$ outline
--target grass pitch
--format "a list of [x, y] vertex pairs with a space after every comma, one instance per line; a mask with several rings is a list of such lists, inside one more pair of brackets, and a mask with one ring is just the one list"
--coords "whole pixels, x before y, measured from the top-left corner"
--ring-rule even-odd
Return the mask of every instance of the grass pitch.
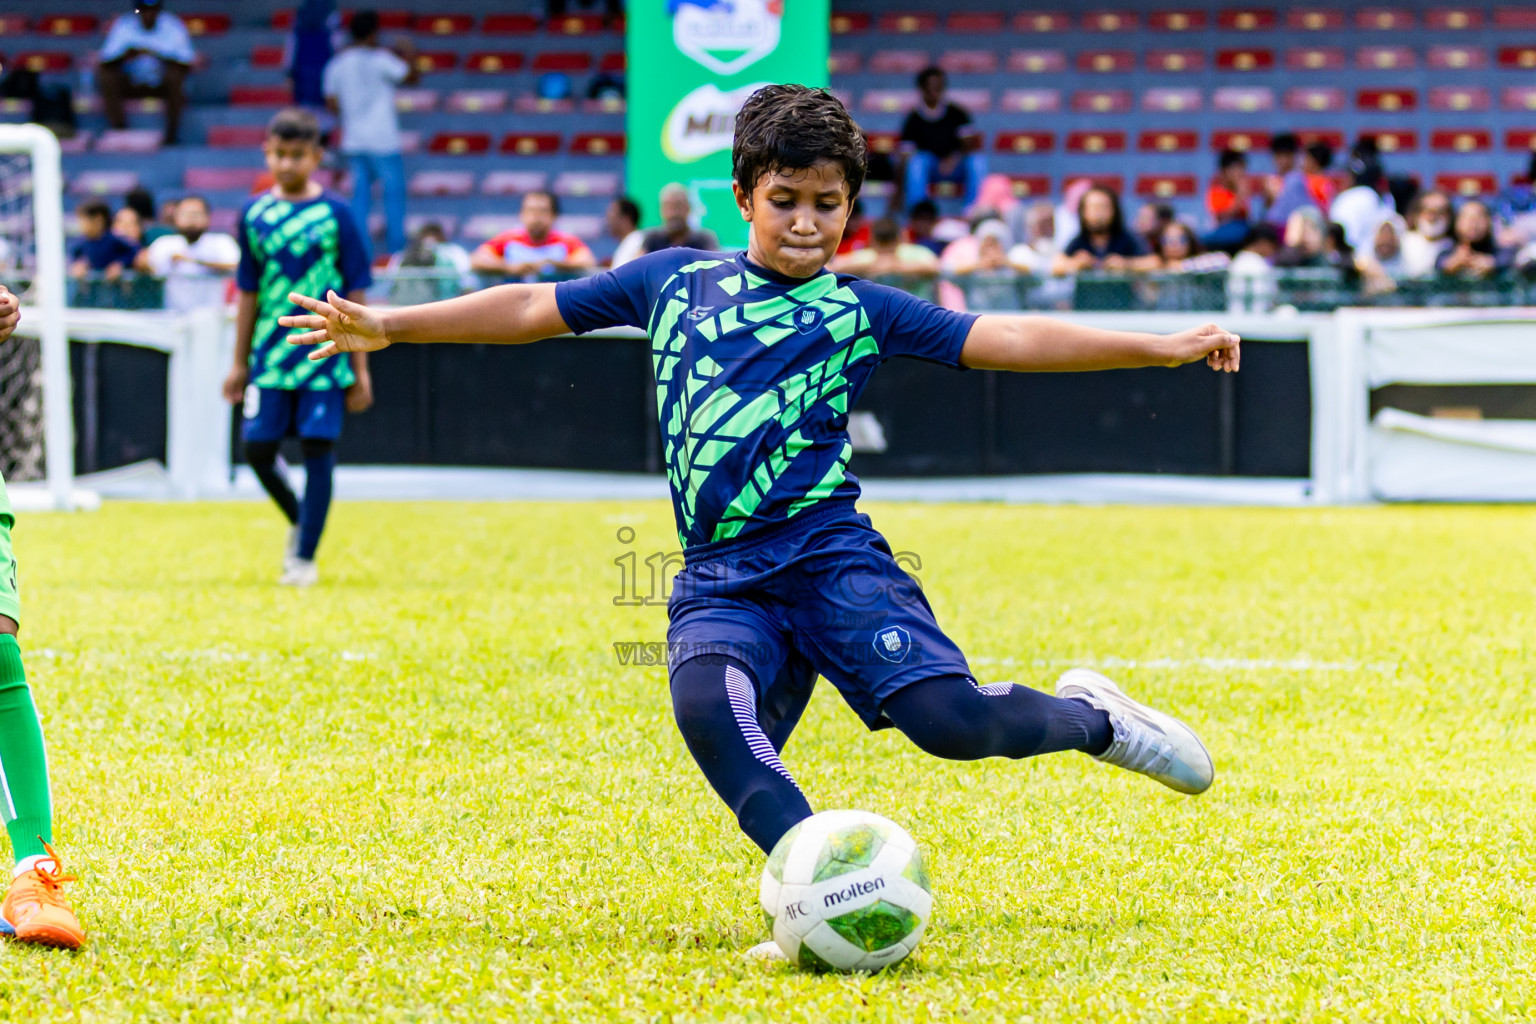
[[1026, 762], [945, 763], [925, 757], [892, 732], [869, 734], [823, 685], [785, 756], [816, 807], [865, 807], [905, 824], [925, 847], [935, 881], [937, 916], [914, 960], [881, 977], [821, 977], [743, 961], [741, 951], [765, 936], [754, 894], [762, 861], [697, 774], [671, 722], [663, 669], [618, 666], [612, 643], [664, 637], [663, 607], [619, 608], [620, 556], [675, 548], [665, 504], [339, 505], [322, 553], [323, 585], [307, 593], [275, 587], [284, 531], [267, 505], [109, 506], [90, 516], [24, 516], [16, 529], [26, 619], [22, 646], [50, 740], [63, 854], [92, 943], [78, 956], [9, 947], [0, 952], [0, 1018], [45, 1020], [894, 1020], [1492, 1020], [1536, 1017], [1532, 687], [1536, 514], [1524, 509], [1225, 510], [868, 506], [896, 549], [912, 551], [941, 622], [966, 649], [981, 679], [1047, 684], [1067, 664], [1101, 665], [1135, 694], [1187, 718], [1211, 745], [1217, 785], [1194, 800], [1070, 753]]

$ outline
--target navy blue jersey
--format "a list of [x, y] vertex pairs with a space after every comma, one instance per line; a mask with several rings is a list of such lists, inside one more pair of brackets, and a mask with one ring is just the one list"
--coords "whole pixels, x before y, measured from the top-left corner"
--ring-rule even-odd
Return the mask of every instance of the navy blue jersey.
[[372, 285], [369, 250], [345, 199], [325, 190], [317, 199], [293, 202], [266, 192], [250, 200], [242, 210], [238, 234], [240, 257], [236, 277], [240, 290], [257, 293], [258, 306], [250, 362], [250, 383], [261, 388], [283, 390], [321, 390], [347, 388], [356, 380], [347, 354], [316, 362], [307, 360], [309, 349], [285, 343], [292, 331], [277, 324], [279, 316], [306, 312], [289, 301], [289, 291], [322, 299], [330, 288], [343, 295]]
[[733, 540], [790, 519], [821, 502], [856, 498], [860, 488], [848, 465], [853, 449], [846, 432], [848, 413], [876, 365], [892, 355], [908, 355], [958, 367], [962, 347], [976, 316], [944, 310], [899, 290], [824, 270], [812, 278], [789, 278], [752, 263], [744, 256], [677, 248], [645, 256], [608, 272], [555, 286], [560, 316], [577, 334], [622, 324], [642, 328], [650, 335], [663, 446], [679, 534], [684, 549]]

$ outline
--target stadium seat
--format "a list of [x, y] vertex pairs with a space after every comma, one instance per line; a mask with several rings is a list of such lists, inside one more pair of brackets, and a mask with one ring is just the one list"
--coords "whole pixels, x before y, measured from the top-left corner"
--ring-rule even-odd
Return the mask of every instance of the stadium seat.
[[1073, 131], [1068, 133], [1065, 142], [1065, 151], [1072, 153], [1114, 153], [1125, 152], [1127, 145], [1126, 132], [1117, 130], [1104, 131]]
[[1273, 8], [1244, 8], [1225, 8], [1218, 13], [1217, 25], [1220, 29], [1228, 31], [1267, 31], [1275, 29], [1277, 25], [1277, 15]]
[[846, 35], [867, 32], [871, 25], [871, 19], [869, 14], [862, 12], [845, 13], [841, 12], [833, 12], [830, 17], [829, 26], [832, 35]]
[[898, 132], [890, 131], [865, 131], [869, 151], [876, 153], [887, 154], [894, 153], [899, 146], [900, 140]]
[[879, 16], [877, 23], [878, 31], [885, 33], [916, 35], [932, 35], [937, 29], [938, 23], [936, 14], [926, 12], [889, 12]]
[[1143, 110], [1158, 112], [1176, 113], [1198, 111], [1203, 107], [1203, 97], [1199, 89], [1183, 87], [1181, 88], [1154, 88], [1143, 92], [1141, 104]]
[[1076, 59], [1076, 70], [1081, 73], [1124, 73], [1134, 71], [1136, 66], [1136, 56], [1133, 50], [1126, 49], [1114, 49], [1110, 50], [1084, 50], [1079, 52]]
[[1061, 110], [1061, 92], [1056, 89], [1010, 89], [1003, 92], [1001, 99], [1001, 106], [1003, 110], [1016, 113], [1051, 113]]
[[1451, 153], [1484, 152], [1492, 148], [1491, 134], [1487, 129], [1477, 128], [1466, 128], [1462, 129], [1435, 129], [1430, 134], [1429, 140], [1430, 150], [1434, 152]]
[[1502, 46], [1498, 52], [1498, 62], [1501, 68], [1527, 70], [1536, 69], [1536, 46]]
[[1012, 174], [1009, 177], [1012, 191], [1016, 197], [1027, 199], [1044, 197], [1048, 198], [1051, 194], [1051, 181], [1048, 175], [1038, 175]]
[[949, 33], [973, 33], [998, 34], [1006, 31], [1007, 21], [1006, 16], [1001, 12], [970, 11], [972, 12], [954, 12], [948, 15], [945, 22], [945, 31]]
[[524, 66], [524, 57], [522, 53], [514, 51], [477, 51], [469, 54], [465, 59], [464, 70], [475, 73], [488, 74], [499, 74], [518, 71]]
[[586, 72], [591, 70], [593, 63], [592, 55], [585, 51], [545, 51], [535, 55], [531, 69], [536, 72]]
[[221, 125], [210, 127], [207, 132], [207, 145], [214, 148], [231, 148], [248, 149], [261, 146], [265, 139], [266, 131], [263, 125]]
[[39, 74], [69, 70], [73, 62], [71, 53], [62, 51], [30, 51], [17, 54], [14, 59], [14, 63], [28, 70]]
[[264, 86], [236, 85], [231, 88], [228, 102], [233, 106], [283, 106], [292, 102], [291, 87], [285, 84]]
[[594, 13], [569, 14], [549, 19], [545, 27], [546, 32], [557, 35], [570, 36], [579, 36], [600, 34], [607, 31], [603, 15]]
[[1367, 7], [1355, 11], [1355, 22], [1357, 27], [1361, 29], [1383, 31], [1401, 31], [1413, 28], [1415, 23], [1415, 17], [1410, 9], [1398, 7]]
[[1505, 139], [1505, 146], [1506, 150], [1527, 152], [1536, 150], [1536, 129], [1511, 129], [1506, 132]]
[[561, 140], [559, 133], [539, 132], [510, 132], [503, 137], [499, 147], [499, 152], [506, 155], [529, 156], [546, 155], [559, 152]]
[[1491, 94], [1487, 88], [1480, 86], [1436, 86], [1428, 91], [1428, 108], [1432, 110], [1456, 111], [1473, 110], [1488, 110], [1491, 105]]
[[1212, 109], [1220, 111], [1230, 111], [1251, 112], [1273, 110], [1276, 105], [1274, 90], [1267, 87], [1222, 87], [1213, 91], [1211, 99]]
[[505, 232], [515, 230], [521, 227], [520, 217], [515, 214], [476, 214], [464, 222], [461, 229], [461, 236], [476, 243], [482, 242]]
[[548, 174], [543, 171], [534, 171], [498, 170], [487, 173], [480, 183], [480, 194], [498, 196], [517, 195], [546, 188], [548, 181]]
[[1295, 133], [1302, 145], [1306, 146], [1321, 142], [1326, 144], [1336, 152], [1343, 150], [1345, 146], [1345, 135], [1337, 129], [1298, 129]]
[[1387, 89], [1375, 88], [1358, 90], [1356, 94], [1356, 108], [1363, 110], [1368, 110], [1390, 112], [1417, 109], [1417, 92], [1411, 89], [1391, 88]]
[[101, 30], [99, 19], [92, 14], [75, 14], [71, 15], [47, 15], [39, 18], [36, 25], [36, 31], [40, 34], [59, 36], [75, 36], [94, 35]]
[[472, 194], [476, 177], [470, 171], [436, 170], [425, 170], [412, 173], [407, 186], [408, 194], [414, 197], [462, 197]]
[[1139, 15], [1133, 10], [1091, 10], [1081, 15], [1081, 26], [1083, 30], [1091, 32], [1109, 33], [1134, 32], [1139, 28]]
[[475, 18], [470, 14], [433, 13], [420, 15], [415, 18], [411, 27], [414, 32], [422, 34], [439, 36], [462, 35], [474, 30]]
[[71, 195], [82, 196], [120, 195], [128, 192], [139, 185], [139, 177], [136, 171], [129, 170], [86, 170], [68, 176], [68, 190]]
[[1025, 10], [1016, 14], [1012, 22], [1014, 30], [1021, 33], [1052, 34], [1070, 31], [1072, 26], [1070, 16], [1067, 12], [1059, 10], [1048, 11], [1038, 10]]
[[448, 95], [445, 106], [446, 111], [458, 113], [502, 113], [507, 105], [507, 94], [500, 90], [477, 89], [456, 90]]
[[237, 191], [249, 192], [253, 190], [258, 179], [267, 172], [264, 167], [189, 167], [184, 171], [182, 184], [185, 189], [198, 192]]
[[1132, 108], [1131, 91], [1122, 89], [1091, 90], [1076, 90], [1071, 96], [1071, 109], [1078, 112], [1107, 114], [1125, 112]]
[[598, 156], [623, 155], [626, 150], [626, 135], [622, 132], [584, 132], [573, 135], [568, 151], [575, 155]]
[[1485, 48], [1474, 46], [1450, 45], [1436, 45], [1428, 48], [1426, 63], [1430, 68], [1440, 70], [1482, 69], [1487, 67], [1489, 57]]
[[428, 144], [428, 151], [435, 154], [452, 155], [477, 155], [489, 152], [491, 143], [491, 136], [485, 132], [446, 131], [434, 133]]
[[430, 112], [436, 109], [439, 103], [440, 95], [437, 90], [417, 88], [401, 89], [396, 91], [395, 104], [397, 111], [404, 113], [421, 113]]
[[515, 13], [511, 14], [487, 14], [481, 22], [481, 32], [488, 34], [504, 34], [513, 35], [532, 34], [538, 30], [538, 18], [532, 14]]
[[918, 95], [916, 89], [871, 89], [865, 91], [861, 99], [861, 110], [871, 113], [905, 113], [913, 108], [918, 102]]
[[1216, 51], [1214, 65], [1218, 71], [1238, 71], [1242, 72], [1271, 70], [1275, 64], [1275, 55], [1273, 49], [1262, 47], [1239, 47], [1235, 48], [1223, 47]]
[[1267, 149], [1270, 142], [1270, 132], [1258, 130], [1236, 129], [1238, 130], [1213, 130], [1210, 136], [1210, 147], [1214, 152], [1229, 149], [1245, 152]]
[[107, 129], [96, 138], [95, 151], [106, 153], [132, 153], [147, 154], [159, 152], [164, 132], [159, 129]]
[[249, 59], [252, 66], [258, 68], [268, 68], [273, 69], [282, 67], [285, 54], [284, 47], [275, 45], [268, 46], [257, 46], [252, 48]]
[[1064, 72], [1067, 67], [1066, 53], [1058, 49], [1015, 49], [1010, 52], [1007, 62], [1007, 70], [1012, 73], [1055, 73]]
[[1436, 7], [1426, 12], [1425, 22], [1428, 28], [1436, 30], [1461, 30], [1482, 28], [1484, 19], [1482, 9], [1473, 7]]
[[1004, 131], [997, 134], [994, 145], [995, 150], [1000, 153], [1040, 153], [1054, 151], [1056, 142], [1055, 133], [1050, 131]]
[[948, 90], [948, 96], [954, 102], [973, 113], [983, 113], [989, 111], [991, 107], [991, 91], [984, 88], [953, 88]]
[[1374, 139], [1380, 152], [1385, 153], [1413, 152], [1419, 148], [1418, 132], [1412, 130], [1396, 129], [1387, 130], [1367, 129], [1360, 132], [1358, 137]]
[[1498, 188], [1496, 176], [1490, 172], [1451, 172], [1438, 174], [1435, 179], [1436, 187], [1452, 194], [1468, 198], [1494, 194]]
[[1137, 177], [1135, 184], [1135, 194], [1141, 197], [1161, 199], [1182, 198], [1194, 197], [1197, 193], [1197, 184], [1195, 174], [1145, 174]]
[[570, 197], [583, 197], [587, 196], [610, 197], [618, 194], [621, 186], [621, 175], [617, 172], [564, 171], [557, 174], [552, 184], [552, 190], [558, 195]]
[[1298, 87], [1286, 90], [1283, 104], [1286, 110], [1318, 112], [1328, 112], [1344, 110], [1347, 102], [1344, 90], [1330, 87]]
[[1308, 7], [1287, 8], [1286, 24], [1288, 28], [1295, 30], [1310, 31], [1336, 31], [1344, 26], [1344, 12], [1336, 8]]
[[624, 73], [627, 69], [627, 54], [623, 51], [614, 51], [605, 54], [599, 59], [598, 66], [599, 71], [613, 73]]
[[458, 65], [458, 54], [452, 51], [443, 50], [441, 51], [420, 51], [414, 56], [413, 63], [420, 74], [427, 74], [451, 71]]
[[601, 114], [616, 114], [621, 115], [626, 112], [627, 107], [625, 97], [609, 95], [591, 99], [581, 100], [580, 108], [584, 113]]
[[0, 36], [15, 35], [25, 33], [28, 29], [28, 23], [25, 17], [19, 14], [5, 13], [0, 15]]
[[1148, 14], [1148, 27], [1156, 31], [1173, 32], [1198, 31], [1207, 28], [1207, 13], [1202, 9], [1179, 9], [1177, 10], [1155, 10]]
[[1285, 54], [1285, 65], [1287, 69], [1314, 71], [1342, 69], [1346, 64], [1345, 52], [1341, 47], [1327, 46], [1289, 47]]
[[1404, 46], [1364, 46], [1356, 51], [1356, 67], [1369, 70], [1401, 70], [1415, 67], [1417, 63], [1417, 56], [1411, 48]]
[[1494, 24], [1499, 28], [1524, 29], [1536, 29], [1536, 9], [1526, 5], [1520, 6], [1506, 6], [1496, 7], [1494, 11]]
[[77, 130], [73, 136], [59, 139], [60, 153], [68, 155], [88, 152], [94, 137], [92, 132], [88, 130]]
[[1197, 131], [1185, 129], [1170, 130], [1166, 129], [1143, 130], [1138, 137], [1137, 149], [1142, 152], [1161, 153], [1194, 152], [1198, 150], [1199, 135]]
[[1181, 73], [1201, 71], [1205, 66], [1205, 53], [1202, 49], [1188, 48], [1180, 49], [1153, 49], [1146, 52], [1144, 61], [1147, 71], [1173, 73]]
[[1095, 184], [1106, 188], [1118, 194], [1124, 193], [1124, 180], [1121, 175], [1110, 173], [1101, 173], [1079, 172], [1064, 174], [1062, 178], [1064, 185], [1068, 185], [1077, 180], [1085, 179]]
[[1536, 111], [1536, 87], [1526, 86], [1508, 86], [1501, 91], [1501, 105], [1503, 109], [1510, 110]]
[[899, 49], [877, 50], [870, 58], [868, 64], [868, 71], [872, 73], [893, 74], [915, 74], [932, 64], [929, 53], [921, 50]]
[[862, 55], [856, 51], [848, 50], [834, 50], [829, 52], [828, 67], [830, 75], [857, 74], [862, 68]]
[[194, 37], [200, 37], [226, 34], [230, 29], [233, 22], [228, 14], [199, 12], [195, 13], [188, 12], [182, 15], [182, 19], [190, 35]]
[[998, 55], [993, 49], [975, 49], [973, 50], [947, 50], [940, 54], [938, 66], [950, 74], [995, 74], [998, 69]]

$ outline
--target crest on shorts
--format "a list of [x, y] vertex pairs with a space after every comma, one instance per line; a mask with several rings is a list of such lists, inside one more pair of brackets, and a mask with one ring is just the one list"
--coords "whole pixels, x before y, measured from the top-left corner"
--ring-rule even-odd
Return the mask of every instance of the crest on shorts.
[[810, 333], [820, 326], [824, 318], [824, 314], [819, 307], [806, 305], [796, 309], [792, 317], [792, 321], [795, 327], [801, 334], [805, 335]]
[[876, 632], [873, 642], [874, 649], [881, 658], [893, 663], [901, 663], [907, 656], [911, 647], [911, 638], [907, 630], [899, 626], [888, 626]]

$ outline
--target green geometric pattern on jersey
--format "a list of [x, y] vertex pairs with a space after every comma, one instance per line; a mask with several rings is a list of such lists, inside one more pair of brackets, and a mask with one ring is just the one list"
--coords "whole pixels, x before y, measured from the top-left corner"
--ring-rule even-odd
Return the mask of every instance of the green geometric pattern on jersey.
[[[286, 343], [290, 330], [278, 324], [278, 318], [294, 309], [287, 296], [291, 292], [322, 298], [330, 288], [342, 293], [344, 283], [339, 262], [340, 228], [329, 202], [308, 202], [300, 208], [269, 193], [252, 203], [242, 227], [261, 267], [257, 296], [257, 316], [251, 356], [250, 383], [258, 387], [283, 390], [324, 390], [348, 388], [356, 378], [345, 355], [320, 362], [309, 361], [299, 349]], [[304, 267], [296, 278], [289, 275], [284, 262], [300, 263]], [[271, 229], [264, 233], [256, 230], [258, 225]]]
[[[823, 400], [838, 415], [848, 411], [849, 386], [843, 372], [856, 362], [880, 354], [868, 317], [857, 297], [831, 273], [822, 274], [783, 294], [757, 302], [730, 305], [694, 324], [698, 335], [710, 341], [757, 324], [750, 334], [767, 350], [796, 331], [788, 314], [803, 306], [816, 306], [837, 349], [824, 360], [754, 396], [738, 395], [725, 385], [712, 391], [696, 409], [692, 400], [723, 369], [706, 354], [679, 375], [686, 335], [680, 321], [692, 304], [683, 275], [720, 266], [727, 261], [705, 260], [685, 265], [663, 285], [650, 325], [658, 407], [662, 412], [663, 451], [673, 492], [680, 496], [683, 544], [695, 525], [697, 496], [712, 470], [735, 447], [771, 421], [790, 431]], [[739, 533], [788, 466], [812, 443], [796, 429], [753, 470], [712, 531], [711, 542], [731, 539]], [[835, 463], [812, 488], [791, 504], [785, 516], [791, 517], [833, 494], [845, 477], [853, 446], [846, 441]], [[712, 282], [731, 296], [770, 283], [747, 270]]]

